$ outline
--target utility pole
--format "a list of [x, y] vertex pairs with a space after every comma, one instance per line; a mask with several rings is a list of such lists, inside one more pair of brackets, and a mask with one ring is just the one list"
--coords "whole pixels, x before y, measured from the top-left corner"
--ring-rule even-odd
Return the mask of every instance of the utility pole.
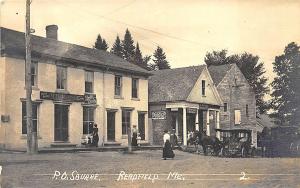
[[130, 125], [128, 127], [128, 153], [131, 153], [132, 151], [132, 135], [131, 130], [132, 132]]
[[25, 42], [26, 49], [25, 68], [25, 75], [26, 95], [26, 114], [27, 134], [27, 153], [29, 154], [33, 154], [37, 153], [37, 132], [33, 130], [32, 111], [32, 101], [31, 97], [32, 93], [31, 76], [31, 38], [30, 17], [30, 8], [31, 0], [26, 0], [26, 21]]

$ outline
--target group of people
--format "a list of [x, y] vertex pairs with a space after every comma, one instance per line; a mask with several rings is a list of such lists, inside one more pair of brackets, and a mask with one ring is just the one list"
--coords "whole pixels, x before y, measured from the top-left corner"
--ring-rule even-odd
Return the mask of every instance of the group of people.
[[172, 158], [172, 160], [175, 156], [174, 152], [173, 151], [173, 150], [176, 144], [177, 145], [178, 145], [177, 138], [176, 133], [175, 135], [175, 131], [173, 128], [171, 135], [168, 130], [166, 130], [164, 131], [163, 140], [164, 143], [163, 148], [163, 155], [162, 157], [165, 161], [168, 158]]
[[134, 146], [138, 146], [138, 140], [140, 140], [141, 139], [138, 133], [136, 126], [134, 124], [132, 131], [132, 138], [131, 145]]
[[[171, 134], [169, 134], [171, 133], [167, 130], [164, 131], [163, 140], [164, 143], [163, 148], [163, 159], [165, 160], [168, 158], [172, 158], [172, 160], [175, 156], [173, 150], [176, 145], [178, 145], [177, 138], [174, 128]], [[93, 129], [91, 135], [88, 135], [81, 144], [85, 145], [97, 147], [98, 147], [99, 137], [98, 132], [98, 128], [96, 122], [93, 126]], [[132, 146], [138, 146], [138, 133], [135, 127], [134, 127], [132, 131]]]
[[95, 122], [93, 125], [93, 129], [91, 134], [86, 136], [86, 137], [82, 142], [83, 145], [90, 146], [98, 147], [99, 138], [97, 125]]

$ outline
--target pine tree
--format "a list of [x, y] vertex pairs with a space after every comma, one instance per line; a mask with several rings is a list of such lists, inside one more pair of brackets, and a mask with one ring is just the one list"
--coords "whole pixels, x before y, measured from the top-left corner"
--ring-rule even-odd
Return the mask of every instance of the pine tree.
[[236, 63], [254, 91], [255, 93], [256, 100], [256, 104], [260, 113], [263, 113], [270, 108], [268, 103], [264, 101], [264, 96], [269, 93], [269, 90], [267, 86], [267, 78], [264, 76], [265, 70], [264, 66], [262, 62], [259, 62], [259, 57], [246, 52], [240, 55], [236, 54], [229, 56], [227, 56], [227, 50], [223, 50], [219, 51], [214, 51], [210, 53], [207, 53], [205, 58], [204, 60], [207, 65], [207, 66], [214, 65], [221, 65], [233, 63]]
[[99, 49], [101, 49], [102, 43], [102, 38], [100, 34], [98, 34], [94, 47], [94, 48]]
[[139, 47], [139, 43], [137, 41], [135, 52], [134, 59], [134, 63], [138, 65], [142, 65], [143, 61], [142, 53], [141, 52]]
[[122, 58], [123, 58], [123, 52], [122, 52], [123, 50], [120, 39], [119, 40], [119, 36], [117, 36], [112, 48], [111, 48], [110, 52]]
[[148, 70], [151, 70], [151, 66], [150, 68], [151, 63], [150, 65], [149, 62], [151, 59], [151, 55], [145, 55], [147, 56], [143, 57], [143, 67]]
[[153, 55], [154, 57], [153, 62], [154, 60], [154, 65], [151, 66], [155, 69], [154, 70], [170, 69], [171, 68], [168, 61], [166, 60], [166, 56], [161, 47], [157, 46], [157, 48], [154, 53]]
[[293, 42], [289, 44], [285, 47], [284, 54], [275, 57], [275, 61], [273, 63], [273, 69], [277, 76], [272, 83], [273, 91], [271, 95], [273, 97], [272, 100], [271, 105], [274, 111], [275, 111], [272, 115], [278, 119], [280, 125], [296, 125], [300, 126], [300, 85], [299, 87], [300, 79], [300, 50], [299, 52], [300, 46]]
[[104, 38], [103, 40], [100, 34], [98, 34], [94, 47], [96, 49], [102, 50], [106, 51], [108, 49], [108, 45], [106, 41], [105, 40]]
[[102, 42], [101, 50], [107, 51], [106, 50], [108, 49], [108, 45], [105, 39], [103, 39]]
[[124, 40], [122, 42], [123, 54], [123, 58], [128, 61], [131, 62], [135, 61], [134, 60], [135, 51], [134, 42], [132, 38], [131, 34], [127, 28], [126, 31], [126, 32], [124, 36]]

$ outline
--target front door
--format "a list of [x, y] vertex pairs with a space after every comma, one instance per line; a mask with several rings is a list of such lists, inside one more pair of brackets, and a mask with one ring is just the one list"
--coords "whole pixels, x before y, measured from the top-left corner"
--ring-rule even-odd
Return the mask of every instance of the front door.
[[107, 112], [107, 140], [110, 141], [115, 141], [115, 112]]
[[188, 113], [187, 114], [187, 131], [195, 131], [195, 122], [196, 114]]
[[54, 137], [54, 141], [68, 141], [68, 118], [69, 106], [65, 105], [55, 105], [55, 114], [54, 112], [55, 118], [55, 126]]
[[138, 127], [141, 139], [141, 140], [145, 140], [145, 114], [139, 113], [138, 116]]

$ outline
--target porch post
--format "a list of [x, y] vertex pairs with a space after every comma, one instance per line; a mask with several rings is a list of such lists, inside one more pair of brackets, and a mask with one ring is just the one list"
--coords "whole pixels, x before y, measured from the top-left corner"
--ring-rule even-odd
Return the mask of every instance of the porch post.
[[[218, 111], [214, 112], [216, 113], [216, 125], [217, 129], [220, 129], [220, 112]], [[216, 134], [217, 138], [220, 139], [221, 139], [220, 131], [219, 130]]]
[[207, 121], [206, 128], [206, 132], [207, 136], [210, 136], [210, 129], [209, 120], [210, 122], [209, 117], [209, 108], [207, 111], [207, 119], [206, 117]]
[[[178, 138], [178, 127], [179, 129], [178, 124], [178, 115], [177, 113], [176, 119], [176, 135]], [[178, 114], [179, 111], [177, 111]]]
[[199, 111], [197, 108], [196, 114], [195, 127], [196, 130], [199, 131], [199, 126], [198, 115]]
[[187, 143], [187, 132], [186, 117], [186, 107], [183, 107], [183, 145], [185, 145], [186, 147]]

